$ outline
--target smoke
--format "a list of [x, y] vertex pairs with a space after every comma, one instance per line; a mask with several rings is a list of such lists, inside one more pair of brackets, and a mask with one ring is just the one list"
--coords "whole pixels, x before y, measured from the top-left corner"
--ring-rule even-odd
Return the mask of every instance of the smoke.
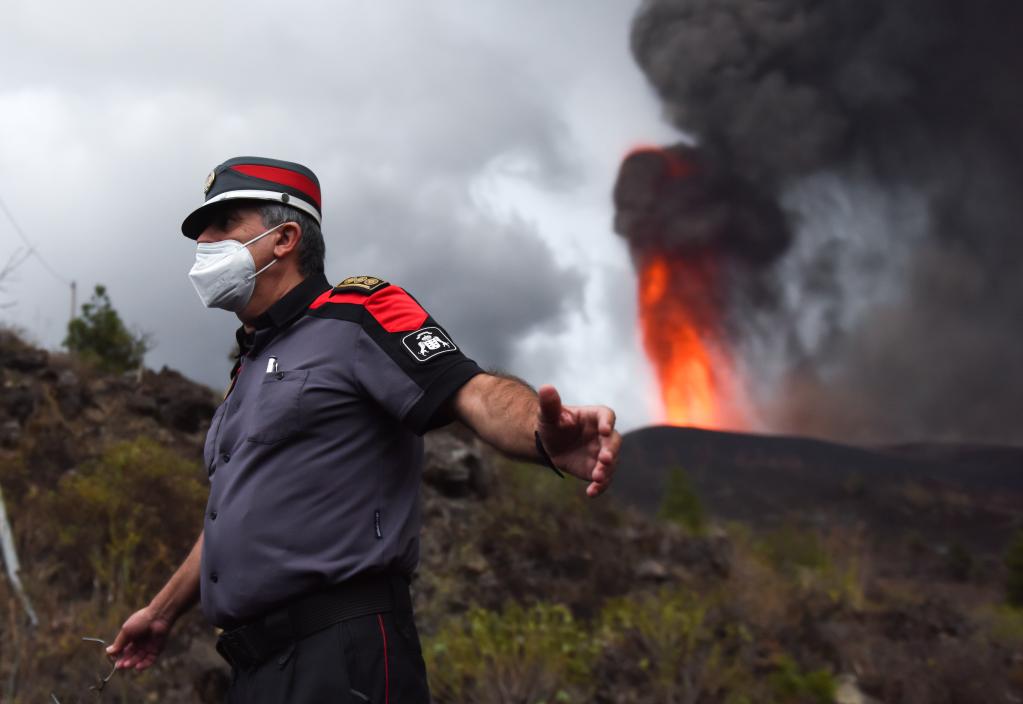
[[1023, 376], [1017, 367], [1023, 359], [1023, 157], [1023, 46], [1023, 3], [1012, 0], [646, 0], [639, 9], [632, 30], [633, 54], [663, 101], [668, 118], [699, 144], [698, 160], [716, 173], [703, 198], [679, 196], [680, 186], [659, 188], [676, 206], [625, 195], [642, 188], [641, 168], [625, 163], [616, 188], [617, 230], [628, 237], [634, 253], [650, 248], [692, 253], [695, 242], [712, 248], [731, 266], [723, 285], [732, 342], [750, 376], [770, 428], [870, 442], [922, 438], [1023, 442]]

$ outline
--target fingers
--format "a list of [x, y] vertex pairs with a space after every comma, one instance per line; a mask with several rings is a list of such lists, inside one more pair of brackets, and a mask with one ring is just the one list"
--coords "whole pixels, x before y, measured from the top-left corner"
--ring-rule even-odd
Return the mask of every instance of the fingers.
[[616, 413], [609, 407], [597, 407], [598, 430], [601, 435], [606, 436], [610, 436], [614, 430], [616, 419]]
[[616, 414], [611, 408], [604, 406], [582, 406], [576, 407], [570, 406], [565, 409], [572, 412], [586, 424], [589, 429], [596, 429], [597, 433], [602, 436], [610, 436], [614, 430], [616, 422]]
[[153, 665], [156, 659], [156, 653], [150, 652], [145, 655], [135, 666], [135, 671], [141, 671]]
[[113, 656], [119, 654], [122, 648], [124, 647], [128, 637], [127, 636], [124, 628], [122, 627], [115, 638], [114, 642], [106, 647], [106, 653]]
[[600, 448], [597, 455], [597, 460], [590, 477], [592, 481], [587, 488], [587, 495], [592, 498], [599, 496], [609, 488], [617, 465], [618, 454], [622, 441], [619, 432], [612, 431], [611, 435], [606, 439], [602, 439]]
[[135, 660], [135, 655], [136, 645], [134, 641], [130, 641], [125, 645], [115, 663], [115, 666], [120, 669], [131, 667]]
[[609, 464], [613, 464], [617, 462], [618, 457], [622, 444], [622, 438], [621, 434], [614, 430], [607, 439], [607, 440], [602, 443], [603, 446], [602, 451], [607, 452], [610, 456]]
[[138, 671], [144, 670], [154, 663], [158, 654], [159, 650], [154, 644], [149, 643], [144, 646], [132, 647], [136, 644], [133, 643], [128, 646], [132, 648], [132, 652], [117, 662], [116, 665], [118, 669], [134, 669]]
[[541, 422], [552, 425], [557, 425], [561, 417], [562, 407], [560, 396], [556, 389], [548, 384], [540, 387], [538, 391], [539, 401], [539, 414]]

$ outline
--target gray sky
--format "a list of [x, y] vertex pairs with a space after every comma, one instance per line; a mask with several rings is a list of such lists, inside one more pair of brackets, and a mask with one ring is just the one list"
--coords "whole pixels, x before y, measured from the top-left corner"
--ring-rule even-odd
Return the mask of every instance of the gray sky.
[[[0, 43], [0, 194], [47, 262], [63, 277], [78, 281], [80, 303], [97, 283], [104, 283], [126, 323], [152, 334], [156, 345], [146, 362], [155, 369], [165, 364], [218, 389], [225, 384], [235, 316], [202, 308], [187, 278], [195, 246], [179, 233], [180, 220], [202, 199], [202, 182], [213, 165], [236, 155], [260, 155], [303, 162], [318, 174], [323, 190], [328, 279], [371, 273], [407, 287], [479, 362], [521, 375], [534, 384], [555, 383], [569, 402], [604, 402], [616, 407], [626, 429], [655, 419], [657, 396], [636, 336], [634, 275], [624, 245], [611, 231], [610, 191], [621, 156], [632, 146], [677, 139], [627, 50], [628, 25], [637, 3], [612, 0], [488, 2], [294, 2], [60, 3], [8, 0]], [[15, 304], [0, 315], [37, 342], [54, 349], [63, 338], [69, 310], [68, 289], [33, 259], [23, 264], [1, 297]], [[0, 217], [0, 257], [9, 256], [20, 245], [12, 226]]]

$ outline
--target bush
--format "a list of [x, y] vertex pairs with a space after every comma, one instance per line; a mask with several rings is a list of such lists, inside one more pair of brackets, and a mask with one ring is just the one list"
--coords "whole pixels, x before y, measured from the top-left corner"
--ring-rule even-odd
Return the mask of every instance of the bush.
[[589, 702], [592, 693], [591, 666], [598, 649], [587, 630], [575, 621], [569, 611], [561, 605], [537, 604], [529, 609], [511, 602], [500, 611], [474, 609], [466, 615], [452, 618], [435, 636], [426, 640], [424, 652], [432, 692], [438, 702], [473, 702], [481, 704], [541, 704], [557, 702]]
[[823, 537], [816, 531], [789, 524], [767, 533], [753, 544], [753, 551], [765, 562], [795, 587], [796, 600], [804, 606], [809, 598], [822, 597], [832, 604], [859, 609], [864, 605], [863, 587], [865, 579], [864, 565], [860, 557], [862, 547], [857, 536], [844, 536], [839, 531]]
[[783, 702], [817, 702], [821, 704], [829, 704], [835, 700], [836, 686], [832, 675], [826, 670], [820, 670], [809, 672], [803, 672], [795, 661], [790, 656], [784, 655], [779, 658], [777, 670], [769, 676], [769, 680], [774, 694]]
[[956, 581], [967, 581], [972, 577], [975, 570], [975, 563], [973, 555], [965, 546], [958, 542], [954, 542], [949, 549], [947, 554], [945, 555], [944, 564], [945, 571], [950, 578]]
[[758, 546], [758, 552], [774, 567], [782, 572], [791, 573], [800, 569], [813, 570], [824, 570], [830, 568], [831, 560], [819, 536], [814, 532], [791, 525], [787, 525], [764, 535]]
[[1005, 560], [1007, 571], [1006, 593], [1008, 603], [1012, 606], [1023, 609], [1023, 530], [1019, 530], [1007, 553]]
[[976, 618], [983, 631], [989, 639], [1000, 646], [1010, 650], [1023, 650], [1023, 609], [1007, 605], [986, 605], [979, 609]]
[[676, 467], [671, 470], [667, 478], [665, 491], [658, 514], [662, 518], [677, 523], [695, 534], [701, 534], [705, 527], [705, 514], [699, 498], [692, 486], [687, 474], [680, 468]]
[[134, 334], [128, 331], [117, 312], [113, 308], [105, 287], [97, 284], [90, 302], [83, 304], [81, 315], [72, 319], [68, 325], [68, 332], [63, 344], [74, 354], [105, 371], [122, 372], [140, 367], [144, 356], [151, 344], [145, 334]]
[[114, 444], [99, 458], [63, 478], [48, 500], [51, 522], [46, 528], [55, 535], [55, 543], [64, 567], [85, 583], [92, 582], [104, 592], [103, 596], [110, 601], [126, 600], [133, 603], [147, 597], [164, 582], [188, 552], [200, 531], [207, 490], [201, 480], [201, 471], [197, 463], [186, 461], [170, 450], [148, 439]]
[[624, 655], [612, 658], [612, 668], [620, 669], [630, 662], [637, 662], [643, 673], [643, 690], [653, 694], [650, 700], [667, 703], [701, 701], [738, 702], [754, 690], [750, 667], [746, 661], [752, 642], [751, 636], [742, 625], [724, 622], [715, 611], [713, 600], [681, 587], [665, 587], [655, 593], [618, 599], [609, 603], [602, 615], [602, 639]]

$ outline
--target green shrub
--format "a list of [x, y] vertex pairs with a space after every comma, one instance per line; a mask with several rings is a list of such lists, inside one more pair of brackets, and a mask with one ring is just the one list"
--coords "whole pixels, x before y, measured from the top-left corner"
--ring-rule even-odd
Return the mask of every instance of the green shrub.
[[55, 545], [66, 569], [74, 573], [81, 582], [92, 582], [102, 589], [106, 599], [134, 602], [147, 597], [166, 580], [185, 556], [200, 532], [206, 492], [197, 463], [186, 461], [172, 451], [148, 439], [113, 444], [100, 457], [61, 479], [57, 489], [49, 497], [49, 531], [55, 534]]
[[952, 580], [959, 581], [966, 581], [971, 578], [975, 570], [975, 566], [973, 554], [965, 546], [958, 542], [954, 542], [945, 557], [944, 562], [945, 571]]
[[651, 701], [667, 702], [712, 701], [738, 702], [753, 686], [751, 672], [744, 659], [753, 639], [742, 625], [722, 621], [715, 611], [713, 599], [679, 587], [663, 587], [658, 592], [612, 600], [602, 612], [602, 640], [625, 656], [612, 658], [618, 668], [630, 661], [636, 661], [644, 674], [644, 689], [654, 695]]
[[1006, 555], [1005, 562], [1007, 570], [1007, 579], [1006, 586], [1008, 603], [1013, 607], [1023, 608], [1023, 530], [1019, 530]]
[[789, 582], [795, 590], [794, 596], [801, 603], [816, 597], [824, 598], [833, 604], [858, 609], [864, 607], [864, 565], [861, 555], [862, 549], [856, 541], [842, 540], [840, 535], [831, 535], [827, 542], [815, 531], [789, 524], [765, 534], [753, 543], [752, 547], [755, 554]]
[[700, 500], [684, 470], [677, 467], [671, 470], [667, 477], [665, 491], [659, 511], [659, 517], [676, 523], [696, 534], [702, 533], [705, 527], [706, 517]]
[[770, 675], [769, 681], [774, 694], [782, 702], [791, 702], [795, 703], [810, 701], [822, 704], [829, 704], [834, 701], [836, 690], [835, 682], [831, 674], [826, 670], [819, 670], [807, 672], [802, 671], [797, 663], [790, 656], [784, 655], [779, 660], [777, 670]]
[[993, 642], [1009, 650], [1023, 650], [1023, 609], [1004, 604], [998, 605], [984, 604], [975, 613], [975, 618], [980, 626], [982, 632]]
[[823, 570], [830, 567], [831, 560], [819, 536], [814, 532], [790, 525], [786, 525], [764, 535], [757, 545], [758, 551], [773, 567], [783, 572], [792, 572], [800, 568], [812, 570]]
[[133, 334], [126, 328], [119, 315], [113, 308], [105, 287], [97, 284], [90, 302], [83, 304], [81, 315], [72, 319], [68, 325], [68, 332], [63, 344], [74, 354], [105, 371], [120, 372], [138, 368], [150, 346], [149, 338], [143, 334]]
[[587, 630], [574, 620], [570, 612], [561, 605], [538, 604], [529, 608], [510, 602], [500, 611], [474, 609], [467, 614], [450, 619], [434, 637], [426, 639], [424, 653], [432, 691], [438, 702], [475, 702], [481, 704], [541, 704], [557, 702], [588, 702], [592, 693], [591, 665], [599, 649]]

